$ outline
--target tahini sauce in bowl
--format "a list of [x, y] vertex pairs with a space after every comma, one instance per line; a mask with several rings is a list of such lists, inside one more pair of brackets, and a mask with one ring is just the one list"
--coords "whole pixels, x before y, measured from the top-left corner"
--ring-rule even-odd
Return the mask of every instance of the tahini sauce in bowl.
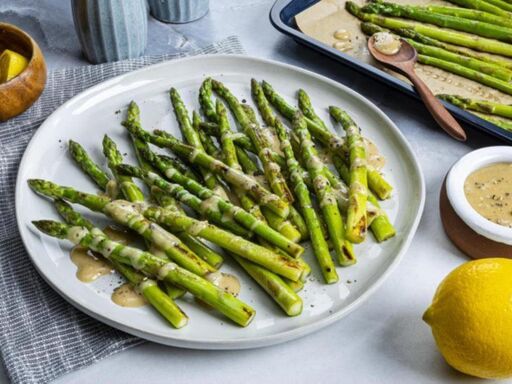
[[473, 209], [486, 219], [500, 225], [510, 228], [512, 228], [512, 163], [504, 162], [489, 165], [472, 172], [465, 181], [464, 186], [464, 192], [467, 199]]

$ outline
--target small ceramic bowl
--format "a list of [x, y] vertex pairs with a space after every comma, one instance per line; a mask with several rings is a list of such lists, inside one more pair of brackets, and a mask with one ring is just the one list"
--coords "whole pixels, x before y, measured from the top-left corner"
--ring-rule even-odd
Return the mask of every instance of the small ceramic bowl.
[[13, 25], [5, 23], [0, 23], [0, 54], [5, 49], [10, 49], [24, 56], [29, 59], [29, 63], [27, 67], [21, 74], [6, 82], [0, 84], [0, 121], [4, 121], [20, 114], [26, 110], [36, 101], [43, 91], [46, 81], [46, 64], [42, 53], [36, 42], [26, 33]]
[[466, 197], [464, 190], [464, 182], [471, 173], [479, 169], [492, 164], [501, 162], [512, 163], [512, 147], [508, 146], [497, 146], [480, 149], [472, 152], [463, 157], [452, 167], [447, 176], [446, 181], [446, 193], [450, 204], [455, 212], [465, 224], [478, 234], [492, 241], [504, 244], [508, 246], [512, 246], [512, 229], [495, 223], [486, 219], [477, 212], [470, 204]]

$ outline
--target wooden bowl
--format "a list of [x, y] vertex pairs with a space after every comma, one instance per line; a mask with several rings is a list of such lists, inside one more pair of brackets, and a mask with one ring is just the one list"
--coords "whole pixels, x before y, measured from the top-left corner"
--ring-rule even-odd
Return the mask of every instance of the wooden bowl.
[[476, 259], [495, 257], [512, 258], [512, 246], [491, 240], [477, 233], [464, 222], [456, 213], [449, 201], [446, 190], [446, 179], [441, 187], [440, 196], [440, 213], [443, 226], [446, 233], [455, 246], [469, 257]]
[[14, 78], [4, 83], [0, 83], [0, 121], [4, 121], [12, 117], [19, 115], [29, 108], [38, 98], [43, 91], [46, 81], [46, 64], [42, 53], [37, 43], [26, 33], [20, 29], [10, 24], [4, 23], [0, 23], [0, 54], [5, 49], [10, 49], [24, 56], [29, 59], [29, 63], [26, 69], [20, 74]]

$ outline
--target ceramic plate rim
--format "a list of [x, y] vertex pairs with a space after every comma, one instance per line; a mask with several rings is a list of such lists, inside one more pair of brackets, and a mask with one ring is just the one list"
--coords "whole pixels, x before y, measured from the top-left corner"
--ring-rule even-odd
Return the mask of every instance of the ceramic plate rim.
[[[403, 134], [387, 115], [368, 99], [344, 85], [326, 77], [296, 66], [272, 60], [236, 54], [215, 54], [189, 57], [167, 61], [149, 66], [117, 76], [97, 84], [76, 95], [56, 109], [41, 125], [32, 137], [24, 152], [17, 174], [15, 193], [15, 208], [17, 225], [25, 248], [38, 272], [59, 295], [81, 311], [102, 322], [133, 335], [155, 342], [172, 346], [199, 349], [243, 349], [267, 346], [298, 338], [322, 329], [349, 314], [368, 299], [394, 270], [409, 247], [418, 227], [424, 209], [425, 199], [425, 185], [424, 176], [417, 158], [408, 142]], [[21, 175], [26, 167], [26, 162], [33, 147], [43, 133], [46, 126], [52, 124], [55, 119], [72, 104], [87, 98], [90, 94], [107, 90], [112, 85], [119, 81], [128, 77], [137, 76], [160, 67], [172, 66], [173, 64], [196, 60], [207, 60], [209, 59], [240, 60], [253, 61], [268, 65], [299, 72], [304, 75], [312, 77], [319, 81], [335, 87], [350, 97], [356, 99], [377, 114], [395, 134], [405, 152], [412, 161], [412, 166], [418, 177], [419, 202], [417, 212], [397, 254], [389, 265], [364, 292], [350, 304], [335, 312], [315, 322], [275, 334], [257, 337], [245, 338], [237, 340], [229, 339], [222, 339], [205, 341], [191, 340], [161, 335], [156, 332], [145, 331], [126, 325], [99, 313], [90, 310], [75, 299], [69, 294], [60, 290], [48, 277], [44, 269], [33, 254], [31, 243], [28, 239], [28, 230], [27, 223], [21, 222], [20, 204], [21, 190]]]

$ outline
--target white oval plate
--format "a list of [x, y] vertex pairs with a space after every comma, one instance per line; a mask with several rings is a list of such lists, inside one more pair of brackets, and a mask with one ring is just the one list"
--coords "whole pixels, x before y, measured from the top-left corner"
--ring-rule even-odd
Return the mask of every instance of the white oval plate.
[[[230, 55], [213, 55], [176, 60], [149, 67], [114, 78], [91, 88], [70, 100], [51, 115], [35, 134], [26, 150], [19, 170], [16, 189], [16, 209], [18, 224], [24, 244], [38, 270], [51, 286], [73, 305], [98, 320], [129, 333], [155, 342], [182, 347], [210, 349], [254, 348], [282, 342], [302, 336], [324, 327], [348, 314], [368, 298], [397, 264], [407, 248], [415, 232], [423, 209], [425, 192], [423, 177], [417, 161], [403, 135], [385, 114], [362, 96], [331, 80], [296, 67], [261, 59]], [[380, 245], [370, 235], [366, 242], [356, 247], [359, 263], [349, 268], [338, 268], [340, 284], [324, 286], [316, 268], [301, 294], [304, 301], [303, 314], [294, 318], [287, 318], [268, 296], [238, 268], [227, 262], [222, 270], [237, 274], [243, 282], [240, 298], [256, 308], [257, 316], [247, 328], [240, 328], [224, 318], [187, 298], [178, 302], [190, 318], [189, 325], [180, 330], [173, 329], [148, 307], [133, 309], [119, 307], [109, 299], [120, 278], [114, 274], [88, 284], [81, 283], [75, 276], [76, 269], [69, 257], [70, 244], [38, 233], [31, 225], [32, 220], [58, 217], [50, 203], [34, 194], [27, 186], [26, 179], [41, 178], [93, 192], [98, 190], [77, 168], [67, 153], [67, 140], [73, 139], [81, 143], [101, 164], [105, 163], [101, 154], [101, 139], [107, 132], [127, 154], [126, 162], [135, 163], [125, 129], [119, 124], [129, 101], [134, 100], [141, 106], [143, 124], [149, 131], [157, 128], [179, 132], [168, 98], [168, 90], [172, 86], [178, 88], [189, 108], [198, 108], [197, 96], [199, 85], [206, 76], [218, 77], [240, 98], [250, 101], [250, 78], [266, 79], [291, 102], [295, 103], [295, 93], [300, 86], [308, 91], [322, 118], [329, 121], [326, 108], [333, 104], [341, 106], [351, 114], [367, 136], [375, 142], [387, 159], [385, 175], [394, 187], [393, 197], [382, 204], [397, 229], [396, 237]], [[99, 215], [90, 214], [98, 224], [105, 223]], [[305, 257], [314, 266], [311, 251]]]

